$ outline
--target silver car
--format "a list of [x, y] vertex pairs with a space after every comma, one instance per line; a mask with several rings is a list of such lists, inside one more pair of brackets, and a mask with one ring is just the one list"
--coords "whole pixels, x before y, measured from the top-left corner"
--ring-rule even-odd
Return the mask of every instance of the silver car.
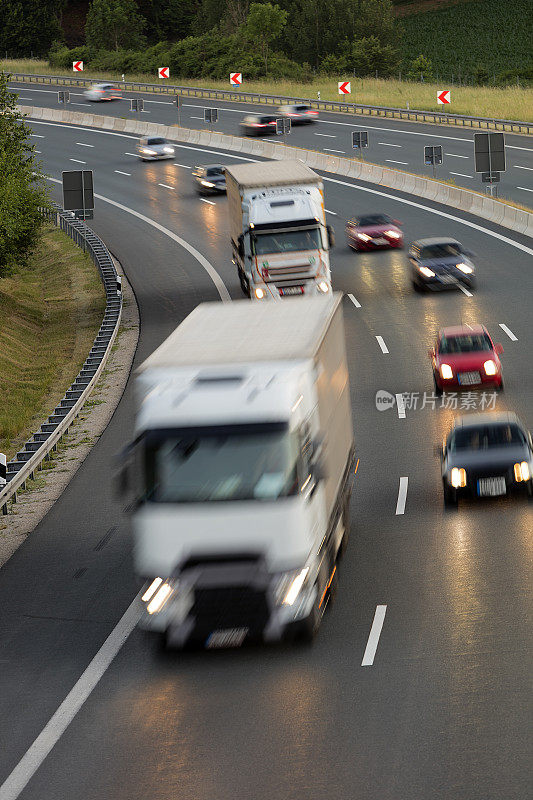
[[85, 99], [91, 102], [99, 102], [115, 100], [120, 100], [122, 97], [117, 87], [110, 83], [97, 83], [92, 85], [89, 89], [84, 92]]
[[303, 124], [315, 122], [318, 116], [318, 111], [310, 106], [302, 104], [295, 104], [293, 105], [286, 105], [279, 107], [279, 111], [280, 115], [289, 118], [292, 124]]
[[142, 137], [137, 146], [137, 151], [142, 161], [166, 159], [173, 158], [175, 151], [173, 146], [163, 137]]

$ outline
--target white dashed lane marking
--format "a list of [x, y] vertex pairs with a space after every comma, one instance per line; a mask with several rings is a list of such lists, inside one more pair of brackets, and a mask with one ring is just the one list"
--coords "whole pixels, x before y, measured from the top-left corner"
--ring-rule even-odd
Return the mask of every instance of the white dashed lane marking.
[[373, 665], [378, 644], [385, 617], [387, 606], [385, 605], [377, 605], [369, 636], [361, 664], [361, 666], [369, 666]]
[[382, 337], [378, 335], [375, 337], [381, 349], [384, 354], [388, 354], [390, 352], [389, 351]]
[[353, 294], [348, 294], [348, 296], [351, 301], [356, 308], [361, 308], [361, 304], [359, 302], [354, 296]]
[[508, 327], [508, 326], [503, 323], [499, 323], [499, 326], [506, 334], [511, 340], [512, 341], [517, 341], [518, 339], [515, 335]]
[[400, 477], [399, 482], [399, 489], [396, 510], [396, 515], [403, 515], [405, 511], [406, 499], [407, 495], [408, 483], [408, 477]]

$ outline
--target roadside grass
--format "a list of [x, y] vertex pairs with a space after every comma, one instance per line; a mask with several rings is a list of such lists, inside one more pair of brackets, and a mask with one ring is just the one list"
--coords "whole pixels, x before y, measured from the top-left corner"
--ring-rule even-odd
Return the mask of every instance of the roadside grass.
[[[531, 87], [509, 86], [504, 88], [490, 87], [455, 86], [451, 87], [435, 84], [402, 81], [394, 79], [356, 78], [339, 75], [338, 80], [346, 79], [351, 81], [352, 94], [344, 98], [349, 102], [378, 106], [406, 108], [408, 102], [411, 109], [447, 112], [475, 116], [533, 122], [533, 91]], [[316, 99], [319, 91], [322, 100], [340, 101], [337, 89], [337, 78], [317, 78], [310, 83], [297, 83], [281, 80], [247, 82], [245, 76], [241, 91], [308, 99]], [[30, 74], [64, 76], [66, 81], [75, 75], [50, 67], [47, 61], [29, 60], [0, 60], [0, 70]], [[172, 76], [168, 83], [202, 88], [230, 90], [229, 81], [215, 81], [208, 79], [197, 81]], [[79, 77], [111, 80], [119, 84], [122, 76], [109, 72], [99, 72], [86, 69]], [[125, 80], [157, 84], [165, 84], [153, 74], [125, 74]], [[452, 88], [451, 105], [443, 107], [436, 103], [437, 90]]]
[[28, 266], [0, 280], [0, 388], [2, 399], [0, 406], [0, 450], [10, 459], [39, 426], [58, 403], [83, 364], [101, 323], [105, 307], [105, 297], [100, 277], [92, 261], [60, 230], [45, 226], [40, 242]]

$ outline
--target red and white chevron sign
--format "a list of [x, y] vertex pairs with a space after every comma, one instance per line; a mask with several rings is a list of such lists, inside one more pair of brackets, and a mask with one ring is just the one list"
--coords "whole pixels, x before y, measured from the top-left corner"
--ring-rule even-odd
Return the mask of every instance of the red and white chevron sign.
[[74, 61], [73, 63], [72, 61], [73, 71], [83, 71], [83, 61]]
[[342, 82], [338, 82], [338, 91], [339, 95], [346, 94], [350, 94], [351, 92], [351, 83], [348, 81], [344, 81]]
[[161, 78], [169, 78], [169, 67], [159, 67], [158, 70], [158, 77]]
[[230, 73], [230, 85], [237, 85], [237, 86], [242, 84], [242, 73], [238, 72], [233, 72], [235, 73]]
[[451, 104], [451, 90], [442, 90], [437, 93], [437, 104]]

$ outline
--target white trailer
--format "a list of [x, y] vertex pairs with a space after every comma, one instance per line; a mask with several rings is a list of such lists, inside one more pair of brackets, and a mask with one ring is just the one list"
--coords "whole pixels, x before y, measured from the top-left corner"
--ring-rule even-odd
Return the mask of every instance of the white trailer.
[[311, 295], [331, 293], [329, 250], [334, 243], [333, 229], [326, 224], [323, 185], [321, 178], [302, 162], [296, 161], [274, 161], [226, 166], [226, 179], [233, 260], [237, 267], [241, 288], [246, 296], [258, 300], [278, 299], [293, 295]]
[[129, 484], [136, 484], [133, 520], [135, 569], [143, 583], [142, 626], [164, 634], [170, 645], [180, 647], [192, 639], [207, 647], [237, 645], [249, 637], [270, 641], [294, 634], [314, 636], [331, 593], [335, 590], [337, 561], [347, 541], [350, 492], [353, 480], [354, 448], [341, 297], [289, 299], [284, 303], [208, 303], [198, 306], [136, 372], [137, 415]]

